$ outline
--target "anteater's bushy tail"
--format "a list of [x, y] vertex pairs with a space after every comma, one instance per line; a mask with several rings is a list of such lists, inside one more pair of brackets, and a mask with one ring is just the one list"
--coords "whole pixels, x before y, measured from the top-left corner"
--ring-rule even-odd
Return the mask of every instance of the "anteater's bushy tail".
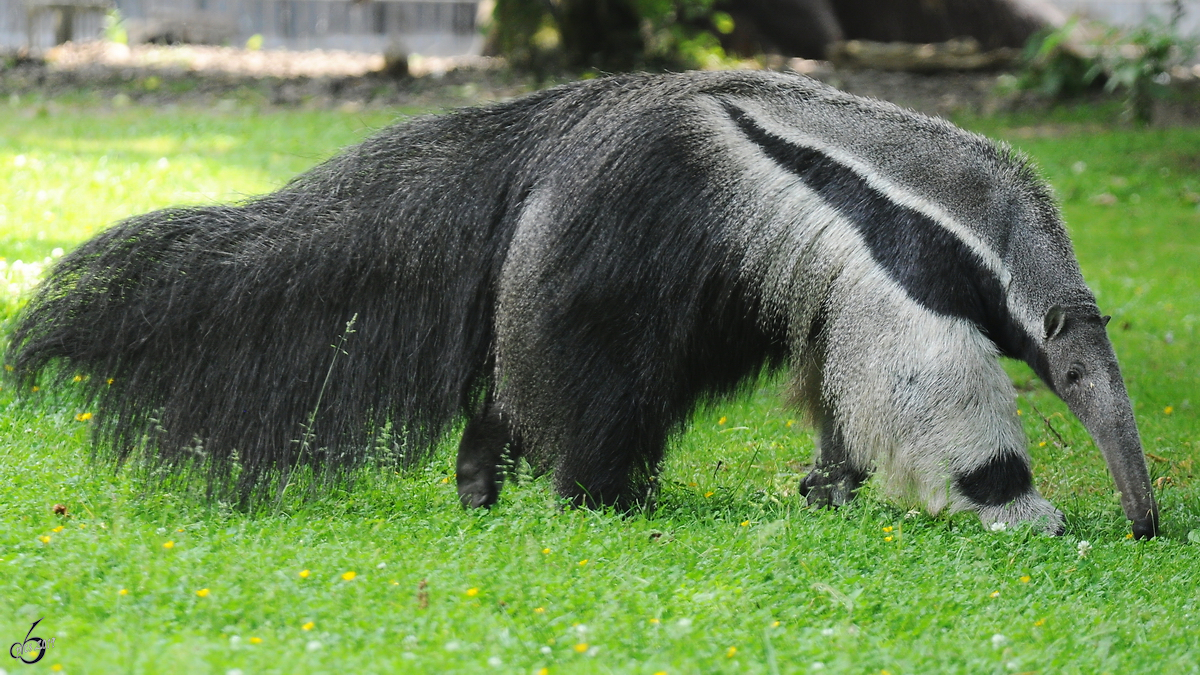
[[419, 457], [478, 402], [491, 362], [493, 282], [511, 234], [507, 188], [514, 168], [493, 147], [486, 124], [461, 119], [487, 110], [415, 121], [389, 130], [303, 176], [276, 193], [239, 205], [169, 209], [131, 218], [82, 245], [59, 262], [19, 318], [9, 344], [7, 362], [28, 385], [48, 368], [67, 378], [82, 374], [95, 405], [97, 447], [123, 461], [142, 452], [149, 461], [204, 467], [211, 489], [223, 492], [235, 470], [237, 495], [245, 500], [286, 479], [298, 465], [338, 472], [363, 463], [380, 434], [389, 432], [404, 464]]

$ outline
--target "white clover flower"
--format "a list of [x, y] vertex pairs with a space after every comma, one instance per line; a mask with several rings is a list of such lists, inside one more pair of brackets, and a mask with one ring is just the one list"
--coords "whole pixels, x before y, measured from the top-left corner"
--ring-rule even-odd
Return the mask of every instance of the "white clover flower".
[[996, 633], [991, 638], [991, 643], [994, 649], [998, 649], [1002, 648], [1008, 644], [1008, 639], [1006, 636]]
[[991, 524], [990, 529], [993, 532], [1001, 532], [1006, 531], [1007, 527], [1007, 523], [1004, 521], [998, 521]]
[[1085, 558], [1092, 549], [1091, 545], [1088, 541], [1084, 540], [1080, 540], [1077, 545], [1078, 558]]

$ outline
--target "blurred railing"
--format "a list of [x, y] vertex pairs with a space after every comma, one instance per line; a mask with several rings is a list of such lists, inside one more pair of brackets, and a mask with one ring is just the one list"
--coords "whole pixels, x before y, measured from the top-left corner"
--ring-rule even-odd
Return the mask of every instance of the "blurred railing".
[[[476, 28], [477, 0], [114, 0], [131, 42], [182, 42], [241, 45], [254, 35], [261, 35], [263, 48], [326, 48], [373, 52], [395, 49], [432, 56], [479, 53], [483, 39]], [[99, 8], [101, 0], [0, 0], [0, 48], [16, 48], [28, 45], [41, 50], [62, 41], [64, 37], [78, 41], [101, 37], [104, 29], [104, 10]], [[28, 2], [48, 4], [28, 12]], [[65, 27], [62, 16], [71, 15], [70, 27]], [[78, 3], [82, 7], [63, 9], [59, 7]]]

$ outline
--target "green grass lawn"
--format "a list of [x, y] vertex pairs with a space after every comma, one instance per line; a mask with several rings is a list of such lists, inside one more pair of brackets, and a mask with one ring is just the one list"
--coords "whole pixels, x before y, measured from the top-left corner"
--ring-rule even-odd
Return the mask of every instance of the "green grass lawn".
[[[17, 396], [10, 381], [0, 389], [0, 646], [21, 641], [38, 618], [33, 634], [55, 642], [35, 667], [0, 656], [0, 671], [90, 673], [498, 672], [503, 673], [1067, 673], [1200, 673], [1200, 342], [1200, 209], [1200, 129], [1132, 130], [1084, 123], [1087, 110], [1048, 125], [1028, 117], [967, 122], [1032, 154], [1059, 193], [1083, 268], [1106, 314], [1134, 403], [1162, 508], [1163, 537], [1133, 542], [1102, 460], [1080, 425], [1025, 367], [1012, 363], [1040, 490], [1067, 514], [1067, 535], [1055, 539], [1023, 529], [987, 533], [972, 514], [933, 518], [881, 500], [868, 486], [851, 506], [835, 511], [811, 511], [795, 493], [813, 449], [809, 432], [782, 403], [773, 379], [696, 414], [692, 430], [671, 444], [657, 513], [628, 515], [559, 509], [545, 479], [522, 478], [491, 511], [463, 512], [456, 503], [451, 438], [432, 463], [403, 475], [384, 469], [363, 471], [355, 485], [254, 515], [207, 503], [193, 486], [154, 480], [89, 462], [87, 413], [67, 386]], [[170, 204], [219, 202], [266, 191], [402, 113], [99, 110], [67, 106], [39, 116], [33, 109], [0, 107], [0, 316], [10, 316], [30, 269], [16, 260], [40, 263], [121, 217]]]

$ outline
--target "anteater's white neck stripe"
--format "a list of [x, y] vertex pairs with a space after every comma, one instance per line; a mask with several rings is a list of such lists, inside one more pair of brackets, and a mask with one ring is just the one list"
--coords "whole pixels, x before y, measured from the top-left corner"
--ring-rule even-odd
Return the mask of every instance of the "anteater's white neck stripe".
[[940, 205], [912, 192], [884, 176], [878, 169], [843, 149], [812, 136], [801, 134], [794, 128], [777, 121], [773, 115], [765, 113], [754, 102], [738, 100], [738, 108], [752, 119], [754, 123], [765, 131], [795, 146], [811, 149], [851, 170], [870, 187], [894, 203], [923, 215], [961, 240], [1000, 281], [1003, 288], [1007, 288], [1011, 280], [1011, 274], [998, 254], [972, 230], [948, 212]]
[[936, 313], [972, 320], [1007, 356], [1024, 358], [1029, 339], [1033, 335], [1028, 317], [1016, 307], [1008, 288], [1011, 277], [995, 252], [957, 220], [949, 217], [944, 209], [901, 188], [843, 150], [830, 150], [827, 143], [797, 141], [796, 134], [772, 124], [770, 129], [736, 105], [725, 103], [724, 108], [737, 130], [773, 164], [790, 172], [856, 227], [877, 263], [915, 300]]

